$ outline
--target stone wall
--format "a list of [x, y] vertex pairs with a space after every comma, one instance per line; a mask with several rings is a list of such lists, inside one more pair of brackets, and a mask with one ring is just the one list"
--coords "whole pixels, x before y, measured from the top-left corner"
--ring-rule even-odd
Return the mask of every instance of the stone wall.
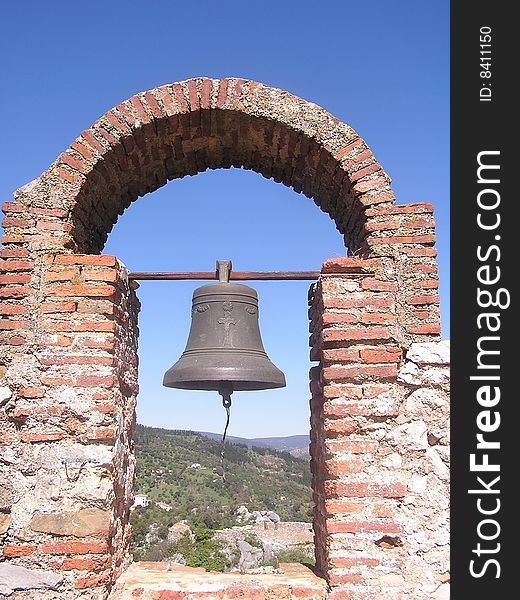
[[[0, 565], [0, 594], [15, 590], [40, 590], [51, 589], [41, 598], [103, 598], [107, 587], [128, 563], [129, 511], [131, 505], [134, 462], [132, 437], [137, 389], [137, 316], [139, 305], [127, 278], [126, 269], [111, 256], [71, 255], [46, 255], [43, 261], [44, 273], [32, 273], [41, 283], [39, 288], [28, 286], [27, 292], [38, 296], [34, 321], [38, 325], [30, 332], [31, 354], [17, 353], [15, 348], [3, 354], [2, 403], [0, 410], [0, 534], [3, 561]], [[7, 294], [9, 286], [3, 287], [5, 302], [18, 316], [30, 317], [25, 295]]]
[[416, 342], [407, 347], [403, 345], [395, 286], [388, 279], [393, 273], [392, 260], [347, 258], [325, 261], [320, 281], [310, 289], [311, 358], [320, 362], [311, 369], [311, 463], [315, 501], [314, 525], [317, 563], [332, 587], [331, 599], [347, 597], [347, 590], [361, 598], [371, 598], [384, 593], [386, 598], [435, 598], [440, 585], [449, 579], [448, 473], [449, 413], [449, 352], [446, 342]]

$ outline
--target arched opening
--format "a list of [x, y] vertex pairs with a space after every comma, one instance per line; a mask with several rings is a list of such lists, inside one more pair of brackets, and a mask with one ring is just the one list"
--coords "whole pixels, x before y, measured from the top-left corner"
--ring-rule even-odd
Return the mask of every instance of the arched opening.
[[[240, 525], [233, 513], [242, 504], [249, 510], [275, 511], [284, 522], [268, 533], [269, 547], [286, 537], [297, 548], [298, 538], [307, 553], [313, 538], [298, 522], [312, 523], [312, 496], [308, 463], [309, 403], [308, 372], [312, 364], [309, 360], [307, 298], [310, 281], [249, 282], [259, 293], [262, 338], [270, 357], [285, 371], [288, 387], [268, 392], [234, 393], [229, 435], [246, 439], [297, 436], [305, 466], [287, 456], [262, 456], [254, 451], [226, 452], [229, 472], [225, 484], [211, 472], [219, 463], [220, 444], [198, 440], [203, 447], [193, 454], [192, 442], [181, 434], [166, 441], [171, 452], [176, 442], [185, 446], [184, 456], [175, 455], [174, 477], [170, 471], [174, 458], [160, 455], [149, 439], [152, 433], [139, 429], [137, 433], [137, 492], [141, 503], [147, 495], [148, 506], [133, 510], [135, 558], [156, 559], [173, 552], [175, 544], [167, 544], [167, 527], [182, 520], [201, 525], [205, 514], [214, 518], [206, 523], [216, 529]], [[115, 255], [132, 271], [196, 270], [213, 267], [215, 256], [232, 256], [236, 270], [319, 270], [325, 257], [345, 255], [343, 240], [328, 217], [283, 186], [277, 186], [249, 172], [235, 169], [210, 172], [171, 183], [128, 208], [109, 236], [105, 252]], [[185, 345], [190, 322], [191, 293], [201, 282], [142, 282], [137, 293], [141, 303], [139, 318], [139, 372], [140, 391], [137, 404], [137, 423], [158, 428], [221, 433], [226, 419], [217, 393], [169, 390], [161, 385], [163, 373], [180, 355]], [[179, 461], [186, 466], [203, 463], [198, 470], [181, 470]], [[267, 463], [278, 464], [279, 477]], [[226, 568], [237, 567], [240, 554]], [[252, 535], [245, 529], [232, 534]], [[260, 564], [264, 559], [256, 552], [255, 559]], [[141, 440], [146, 440], [147, 447], [140, 447]], [[218, 491], [223, 499], [213, 498]]]

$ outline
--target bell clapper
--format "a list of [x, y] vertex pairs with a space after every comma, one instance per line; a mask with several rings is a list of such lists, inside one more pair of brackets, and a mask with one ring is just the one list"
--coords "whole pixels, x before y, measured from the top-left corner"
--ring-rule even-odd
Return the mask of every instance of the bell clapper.
[[224, 455], [226, 435], [229, 424], [230, 418], [231, 396], [233, 389], [231, 382], [222, 382], [219, 387], [219, 393], [222, 397], [222, 403], [226, 411], [227, 418], [221, 443], [220, 466], [217, 470], [217, 474], [221, 476], [224, 482], [226, 481], [224, 466]]

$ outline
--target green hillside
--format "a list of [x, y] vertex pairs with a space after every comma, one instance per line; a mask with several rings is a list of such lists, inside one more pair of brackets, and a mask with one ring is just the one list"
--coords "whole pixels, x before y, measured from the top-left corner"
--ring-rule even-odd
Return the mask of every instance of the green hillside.
[[[216, 530], [236, 524], [234, 513], [238, 506], [244, 505], [250, 510], [273, 510], [285, 521], [312, 521], [312, 496], [310, 484], [311, 478], [308, 461], [297, 458], [288, 453], [264, 448], [248, 448], [244, 445], [225, 444], [224, 477], [219, 475], [221, 443], [191, 431], [174, 431], [137, 425], [135, 437], [137, 467], [136, 471], [135, 494], [146, 494], [150, 505], [146, 508], [135, 509], [132, 514], [134, 552], [146, 546], [145, 537], [151, 530], [158, 541], [166, 539], [168, 527], [184, 518], [192, 528]], [[169, 511], [157, 506], [157, 502], [168, 504]]]

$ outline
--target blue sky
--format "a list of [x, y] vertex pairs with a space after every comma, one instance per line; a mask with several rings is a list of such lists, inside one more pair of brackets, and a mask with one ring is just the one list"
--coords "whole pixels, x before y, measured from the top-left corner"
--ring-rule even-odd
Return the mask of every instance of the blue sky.
[[[259, 3], [199, 1], [196, 5], [164, 0], [71, 3], [59, 0], [47, 3], [33, 1], [2, 3], [0, 10], [0, 105], [3, 118], [0, 151], [2, 200], [10, 200], [14, 190], [38, 176], [87, 127], [111, 107], [138, 92], [191, 77], [242, 77], [284, 89], [319, 105], [353, 127], [367, 143], [392, 180], [398, 203], [433, 202], [437, 226], [443, 338], [449, 338], [449, 2], [386, 1], [358, 2], [263, 1]], [[131, 270], [211, 271], [217, 259], [232, 259], [235, 270], [317, 270], [325, 258], [345, 255], [344, 243], [329, 218], [307, 198], [252, 172], [235, 169], [208, 172], [177, 180], [135, 202], [116, 223], [104, 251], [117, 256]], [[308, 432], [308, 373], [307, 282], [250, 282], [259, 293], [261, 332], [268, 355], [285, 373], [289, 385], [283, 390], [235, 393], [229, 434], [248, 437], [300, 434]], [[162, 388], [162, 375], [183, 351], [189, 326], [191, 295], [198, 282], [142, 282], [139, 292], [143, 307], [140, 319], [140, 386], [138, 421], [150, 425], [221, 432], [225, 416], [217, 394], [179, 391]]]

